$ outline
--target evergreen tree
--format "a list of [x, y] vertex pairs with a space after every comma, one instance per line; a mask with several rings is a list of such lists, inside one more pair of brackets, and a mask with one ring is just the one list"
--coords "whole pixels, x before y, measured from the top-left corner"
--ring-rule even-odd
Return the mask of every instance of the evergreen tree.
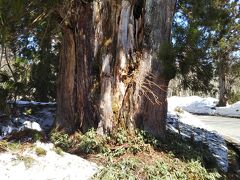
[[11, 99], [11, 98], [15, 99], [19, 98], [28, 99], [30, 98], [34, 100], [45, 101], [54, 100], [56, 97], [56, 72], [58, 53], [58, 43], [52, 43], [53, 38], [57, 38], [56, 31], [56, 21], [53, 17], [47, 15], [43, 18], [44, 13], [48, 12], [47, 5], [39, 6], [39, 2], [18, 0], [19, 1], [12, 1], [2, 0], [0, 3], [0, 15], [1, 19], [0, 42], [2, 51], [1, 54], [1, 63], [2, 65], [0, 71], [6, 71], [10, 80], [1, 85], [8, 93], [6, 98]]
[[61, 9], [60, 14], [63, 22], [62, 27], [63, 37], [60, 57], [60, 61], [58, 95], [57, 125], [68, 132], [73, 132], [78, 129], [85, 131], [90, 127], [96, 127], [100, 133], [111, 132], [114, 127], [122, 127], [132, 132], [135, 127], [139, 127], [150, 132], [156, 136], [164, 136], [165, 126], [165, 120], [167, 112], [167, 88], [170, 76], [164, 74], [167, 63], [164, 63], [161, 57], [161, 48], [164, 44], [170, 44], [171, 40], [171, 35], [172, 19], [175, 9], [175, 0], [166, 1], [162, 0], [157, 1], [151, 0], [143, 1], [125, 0], [119, 1], [103, 0], [98, 2], [72, 1], [69, 6]]
[[195, 91], [195, 92], [200, 91], [207, 93], [212, 90], [211, 80], [213, 79], [213, 69], [214, 71], [213, 61], [209, 53], [210, 44], [211, 40], [211, 35], [212, 27], [216, 19], [217, 9], [213, 5], [214, 0], [206, 1], [202, 0], [198, 1], [190, 0], [179, 0], [178, 2], [173, 29], [173, 34], [174, 48], [176, 52], [176, 64], [178, 72], [182, 80], [181, 84], [184, 89], [189, 89]]
[[177, 55], [176, 58], [176, 62], [178, 73], [183, 77], [182, 84], [185, 89], [189, 88], [194, 91], [202, 91], [206, 93], [211, 92], [213, 88], [211, 81], [216, 75], [219, 80], [219, 105], [225, 105], [228, 98], [228, 95], [231, 91], [231, 83], [233, 83], [233, 79], [236, 79], [238, 73], [233, 74], [231, 69], [236, 69], [239, 60], [239, 56], [236, 56], [236, 52], [239, 51], [239, 0], [234, 1], [216, 0], [207, 1], [179, 0], [175, 17], [173, 35], [174, 47]]
[[212, 39], [210, 53], [211, 53], [211, 57], [214, 61], [217, 69], [217, 75], [219, 82], [219, 101], [218, 106], [225, 106], [231, 94], [231, 87], [237, 77], [239, 77], [238, 69], [239, 63], [239, 55], [237, 55], [240, 50], [239, 38], [240, 40], [240, 22], [239, 18], [240, 8], [240, 0], [235, 1], [215, 1], [215, 7], [219, 9], [219, 14], [212, 31]]

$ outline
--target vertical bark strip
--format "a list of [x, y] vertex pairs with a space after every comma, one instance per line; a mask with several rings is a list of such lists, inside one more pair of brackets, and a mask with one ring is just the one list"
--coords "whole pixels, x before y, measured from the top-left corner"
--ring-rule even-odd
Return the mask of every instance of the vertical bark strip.
[[59, 75], [57, 84], [58, 88], [57, 97], [57, 105], [58, 103], [57, 112], [57, 127], [63, 128], [64, 127], [67, 132], [70, 132], [75, 130], [76, 129], [74, 119], [74, 106], [75, 101], [73, 100], [77, 97], [74, 97], [75, 69], [76, 64], [75, 53], [75, 48], [74, 35], [69, 29], [65, 28], [64, 27], [63, 32], [62, 47], [60, 55]]
[[101, 74], [101, 82], [100, 107], [99, 106], [100, 112], [100, 121], [98, 127], [98, 131], [100, 134], [104, 134], [112, 131], [113, 116], [112, 105], [112, 95], [111, 97], [112, 89], [112, 78], [110, 68], [110, 64], [112, 57], [110, 54], [108, 54], [104, 57], [103, 58]]
[[143, 123], [141, 123], [144, 129], [150, 132], [154, 135], [163, 137], [165, 130], [165, 121], [167, 113], [167, 89], [169, 80], [163, 78], [161, 73], [163, 70], [158, 55], [159, 49], [163, 42], [171, 42], [171, 33], [172, 23], [176, 1], [174, 0], [167, 0], [169, 1], [161, 0], [156, 1], [154, 0], [146, 0], [145, 26], [145, 35], [144, 46], [150, 54], [149, 64], [151, 68], [145, 81], [146, 83], [146, 95], [142, 102], [141, 112], [141, 116]]
[[75, 81], [76, 85], [76, 99], [75, 106], [76, 104], [75, 111], [75, 123], [78, 128], [79, 126], [81, 130], [85, 132], [91, 127], [96, 127], [96, 119], [93, 104], [94, 103], [90, 93], [93, 85], [93, 74], [92, 69], [93, 71], [94, 57], [94, 51], [93, 47], [94, 33], [93, 12], [93, 8], [91, 4], [84, 4], [78, 5], [77, 3], [77, 10], [79, 12], [76, 17], [76, 27], [75, 32], [76, 52], [76, 77]]
[[113, 2], [109, 0], [101, 1], [101, 8], [99, 15], [100, 19], [99, 24], [101, 30], [102, 28], [102, 37], [98, 41], [99, 47], [98, 52], [99, 56], [98, 57], [101, 65], [100, 78], [100, 91], [99, 114], [100, 117], [98, 127], [98, 133], [102, 134], [111, 132], [113, 128], [114, 120], [113, 107], [112, 109], [113, 104], [112, 99], [113, 101], [113, 82], [114, 76], [113, 78], [114, 61], [116, 52], [116, 32], [117, 26], [118, 8], [118, 2]]
[[94, 59], [94, 46], [93, 39], [94, 41], [93, 18], [93, 10], [91, 4], [83, 4], [80, 2], [74, 2], [72, 5], [73, 9], [76, 14], [71, 14], [67, 23], [63, 27], [63, 37], [62, 50], [60, 60], [60, 65], [58, 85], [58, 102], [57, 118], [56, 125], [61, 129], [63, 129], [67, 132], [71, 133], [79, 129], [85, 132], [91, 127], [96, 127], [96, 117], [93, 104], [93, 100], [91, 97], [91, 89], [93, 85], [93, 76], [92, 71]]
[[121, 127], [126, 128], [127, 128], [126, 121], [129, 117], [128, 118], [129, 112], [128, 113], [129, 106], [128, 101], [130, 97], [128, 95], [128, 82], [126, 82], [128, 74], [128, 66], [130, 59], [130, 53], [129, 55], [131, 45], [133, 44], [129, 44], [132, 42], [130, 38], [132, 38], [131, 34], [128, 34], [132, 31], [129, 31], [129, 26], [132, 22], [131, 23], [132, 15], [132, 5], [130, 1], [124, 0], [123, 0], [121, 4], [121, 11], [119, 17], [118, 37], [117, 46], [118, 50], [117, 55], [117, 62], [115, 68], [116, 69], [115, 76], [116, 80], [115, 87], [116, 91], [115, 92], [115, 102], [117, 103], [118, 113], [117, 120]]

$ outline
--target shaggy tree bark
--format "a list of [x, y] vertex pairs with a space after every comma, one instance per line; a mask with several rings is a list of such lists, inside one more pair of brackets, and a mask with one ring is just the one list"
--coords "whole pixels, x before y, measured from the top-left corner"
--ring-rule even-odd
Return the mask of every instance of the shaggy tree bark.
[[120, 1], [102, 0], [101, 1], [84, 3], [79, 1], [72, 4], [70, 9], [64, 11], [64, 8], [59, 11], [64, 23], [62, 26], [63, 38], [60, 65], [58, 87], [58, 94], [57, 127], [61, 128], [70, 133], [79, 129], [84, 131], [92, 127], [97, 128], [99, 133], [106, 133], [111, 132], [113, 128], [121, 127], [127, 129], [131, 132], [137, 127], [144, 129], [156, 136], [163, 136], [165, 129], [165, 121], [167, 110], [167, 88], [169, 80], [163, 75], [164, 67], [162, 61], [158, 56], [161, 44], [166, 42], [170, 43], [171, 39], [170, 35], [176, 0], [124, 0]]

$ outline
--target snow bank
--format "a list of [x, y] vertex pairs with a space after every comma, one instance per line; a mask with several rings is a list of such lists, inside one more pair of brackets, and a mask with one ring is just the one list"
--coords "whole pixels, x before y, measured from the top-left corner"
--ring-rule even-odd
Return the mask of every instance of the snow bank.
[[213, 155], [215, 158], [219, 168], [223, 171], [226, 172], [228, 171], [228, 149], [225, 140], [219, 135], [215, 132], [207, 130], [208, 128], [197, 119], [193, 119], [192, 115], [188, 113], [184, 112], [183, 113], [185, 115], [178, 115], [182, 113], [175, 113], [171, 114], [171, 112], [168, 113], [167, 124], [167, 129], [175, 133], [177, 133], [186, 138], [194, 140], [196, 142], [201, 142], [202, 144], [206, 144], [209, 150]]
[[[81, 157], [62, 152], [61, 156], [55, 152], [53, 144], [36, 143], [36, 146], [45, 149], [47, 153], [45, 156], [37, 156], [37, 155], [34, 149], [28, 149], [21, 153], [14, 153], [8, 152], [0, 154], [0, 175], [1, 179], [6, 180], [4, 179], [13, 180], [20, 179], [33, 180], [54, 179], [79, 180], [77, 179], [85, 180], [90, 179], [94, 174], [98, 172], [99, 169], [97, 165], [81, 158]], [[28, 160], [28, 165], [25, 164]]]
[[173, 96], [173, 97], [168, 98], [168, 107], [170, 111], [173, 111], [177, 109], [177, 108], [181, 108], [186, 111], [190, 113], [199, 114], [210, 115], [214, 115], [230, 117], [240, 117], [240, 102], [234, 103], [236, 104], [229, 105], [225, 107], [216, 107], [218, 100], [214, 98], [208, 97], [210, 98], [204, 98], [196, 96], [182, 97]]
[[184, 138], [193, 139], [194, 141], [203, 143], [207, 145], [210, 151], [216, 159], [218, 164], [219, 168], [225, 172], [227, 172], [228, 168], [228, 151], [226, 143], [223, 137], [222, 137], [216, 132], [210, 130], [211, 128], [204, 124], [199, 119], [195, 117], [189, 113], [201, 114], [214, 115], [218, 115], [236, 117], [240, 117], [238, 109], [240, 109], [240, 102], [230, 106], [220, 108], [216, 107], [217, 103], [217, 99], [211, 98], [202, 98], [197, 96], [185, 97], [175, 97], [177, 96], [168, 98], [168, 109], [167, 128], [172, 132], [181, 134]]
[[234, 104], [230, 105], [229, 105], [225, 107], [217, 107], [215, 113], [217, 115], [231, 117], [240, 117], [240, 101]]

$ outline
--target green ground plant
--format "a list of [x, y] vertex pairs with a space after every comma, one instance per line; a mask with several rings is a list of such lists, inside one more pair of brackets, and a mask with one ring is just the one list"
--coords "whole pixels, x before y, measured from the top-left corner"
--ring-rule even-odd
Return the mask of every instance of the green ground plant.
[[46, 156], [47, 153], [46, 150], [40, 147], [36, 147], [35, 150], [35, 151], [38, 157], [39, 156]]
[[169, 179], [173, 180], [182, 179], [198, 180], [203, 179], [219, 179], [223, 177], [218, 172], [215, 160], [204, 145], [196, 144], [190, 141], [183, 139], [178, 135], [168, 132], [165, 141], [160, 140], [143, 131], [137, 130], [134, 135], [132, 135], [122, 129], [118, 129], [109, 135], [103, 136], [98, 135], [92, 128], [90, 131], [85, 134], [77, 133], [70, 136], [63, 133], [55, 132], [51, 133], [51, 141], [57, 146], [68, 152], [82, 155], [90, 160], [95, 162], [103, 167], [99, 173], [95, 175], [93, 179], [111, 180], [112, 179]]

